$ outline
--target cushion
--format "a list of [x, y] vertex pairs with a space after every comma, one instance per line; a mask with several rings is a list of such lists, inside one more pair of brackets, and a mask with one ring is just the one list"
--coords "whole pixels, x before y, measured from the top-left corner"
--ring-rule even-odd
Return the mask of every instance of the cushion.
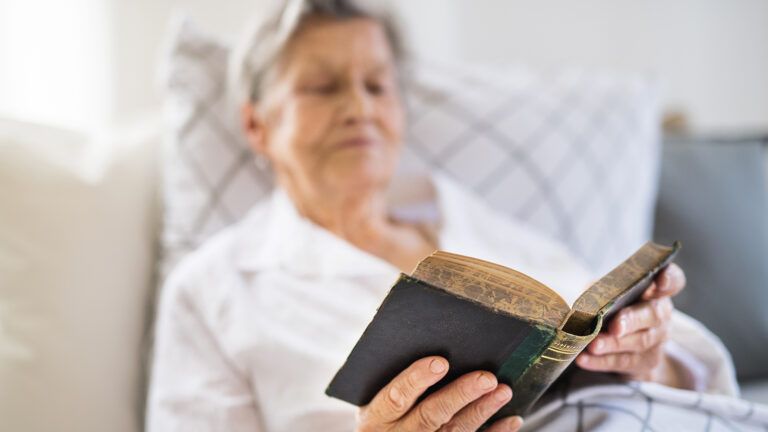
[[[568, 70], [545, 74], [518, 67], [475, 67], [414, 63], [408, 68], [406, 93], [410, 125], [404, 158], [408, 165], [440, 170], [472, 189], [499, 211], [528, 223], [563, 242], [598, 273], [609, 270], [650, 237], [657, 181], [658, 125], [655, 83], [640, 76], [619, 76], [605, 72]], [[167, 104], [168, 156], [165, 160], [165, 218], [163, 245], [165, 270], [218, 229], [233, 222], [272, 188], [271, 174], [255, 162], [241, 132], [236, 108], [228, 101], [225, 83], [228, 46], [210, 37], [185, 19], [174, 28], [162, 74]]]
[[765, 309], [768, 305], [768, 241], [768, 138], [708, 140], [671, 140], [664, 148], [660, 191], [657, 211], [655, 235], [662, 242], [677, 238], [684, 244], [678, 260], [686, 271], [688, 286], [676, 299], [676, 306], [698, 319], [720, 337], [731, 353], [740, 379], [768, 378], [768, 316]]
[[171, 26], [168, 48], [159, 78], [165, 91], [164, 108], [166, 146], [163, 159], [163, 216], [161, 273], [165, 275], [187, 253], [194, 249], [213, 233], [239, 219], [255, 202], [268, 194], [272, 187], [272, 172], [256, 163], [241, 130], [238, 109], [227, 96], [227, 65], [229, 50], [225, 44], [199, 30], [188, 20], [180, 19]]
[[72, 131], [0, 119], [0, 304], [0, 429], [5, 431], [132, 432], [142, 429], [137, 414], [142, 411], [142, 349], [153, 275], [155, 219], [155, 147], [122, 144], [110, 139], [94, 141]]
[[742, 386], [741, 391], [741, 396], [745, 399], [757, 402], [768, 405], [768, 380], [759, 380], [750, 382]]
[[640, 76], [616, 75], [608, 72], [568, 69], [544, 74], [517, 66], [469, 67], [430, 65], [420, 63], [409, 72], [410, 129], [406, 157], [421, 160], [433, 169], [443, 171], [476, 193], [504, 214], [522, 221], [563, 242], [598, 275], [609, 271], [650, 238], [657, 189], [659, 138], [656, 92], [653, 82]]

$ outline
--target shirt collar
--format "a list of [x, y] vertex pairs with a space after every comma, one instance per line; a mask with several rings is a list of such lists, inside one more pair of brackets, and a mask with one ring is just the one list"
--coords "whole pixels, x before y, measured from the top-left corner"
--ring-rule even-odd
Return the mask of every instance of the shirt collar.
[[400, 271], [389, 263], [356, 247], [300, 215], [286, 193], [281, 188], [275, 188], [266, 202], [257, 205], [240, 224], [238, 235], [238, 241], [236, 261], [239, 268], [244, 271], [256, 271], [279, 268], [304, 276], [356, 276], [376, 274], [396, 274]]

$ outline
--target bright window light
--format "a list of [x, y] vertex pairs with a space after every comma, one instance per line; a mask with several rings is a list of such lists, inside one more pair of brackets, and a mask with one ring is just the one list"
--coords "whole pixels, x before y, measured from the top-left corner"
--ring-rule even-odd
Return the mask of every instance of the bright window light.
[[107, 108], [109, 99], [108, 85], [108, 34], [105, 27], [106, 17], [105, 2], [98, 0], [0, 0], [0, 115], [63, 126], [86, 131], [94, 130], [108, 118]]

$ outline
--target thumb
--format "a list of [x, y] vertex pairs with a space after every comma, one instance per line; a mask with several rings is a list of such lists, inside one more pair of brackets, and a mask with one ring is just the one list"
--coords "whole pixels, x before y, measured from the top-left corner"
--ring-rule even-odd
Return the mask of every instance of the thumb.
[[671, 263], [657, 275], [653, 282], [643, 295], [643, 300], [649, 300], [654, 298], [671, 297], [676, 295], [684, 289], [686, 285], [686, 276], [682, 269], [675, 263]]

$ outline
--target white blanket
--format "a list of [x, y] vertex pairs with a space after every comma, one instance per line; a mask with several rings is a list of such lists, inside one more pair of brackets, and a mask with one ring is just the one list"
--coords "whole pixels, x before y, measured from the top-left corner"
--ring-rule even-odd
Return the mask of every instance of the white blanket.
[[611, 376], [577, 371], [557, 384], [544, 396], [525, 419], [524, 431], [627, 431], [768, 431], [768, 406], [728, 396], [674, 389], [653, 383], [625, 382]]

